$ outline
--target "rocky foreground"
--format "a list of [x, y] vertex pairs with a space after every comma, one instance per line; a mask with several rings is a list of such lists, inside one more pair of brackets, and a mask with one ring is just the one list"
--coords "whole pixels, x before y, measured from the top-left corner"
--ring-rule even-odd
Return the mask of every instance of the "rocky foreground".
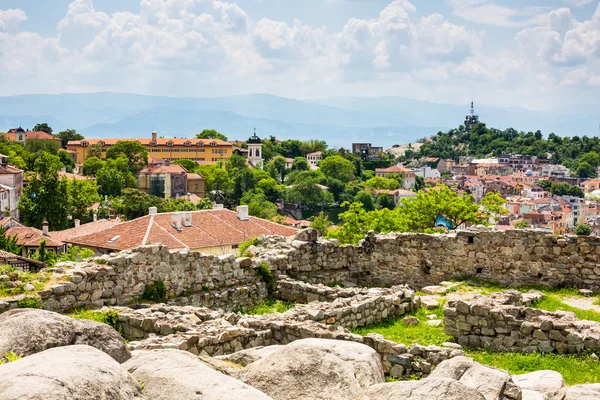
[[74, 320], [59, 314], [41, 310], [17, 309], [0, 314], [0, 353], [7, 362], [11, 351], [23, 358], [0, 365], [0, 399], [81, 400], [85, 399], [222, 400], [290, 400], [294, 399], [379, 400], [405, 399], [420, 400], [581, 400], [600, 399], [600, 385], [583, 385], [566, 387], [561, 375], [553, 371], [540, 371], [518, 376], [479, 364], [468, 357], [457, 357], [441, 362], [426, 379], [385, 383], [384, 372], [380, 355], [370, 347], [359, 343], [322, 339], [303, 339], [284, 345], [255, 348], [217, 357], [198, 357], [188, 352], [177, 350], [138, 350], [130, 352], [124, 340], [110, 326], [90, 321]]

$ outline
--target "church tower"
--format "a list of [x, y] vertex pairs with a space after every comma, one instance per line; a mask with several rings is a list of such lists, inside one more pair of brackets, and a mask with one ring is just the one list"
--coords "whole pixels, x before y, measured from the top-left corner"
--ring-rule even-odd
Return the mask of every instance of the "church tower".
[[262, 168], [263, 164], [262, 149], [263, 144], [261, 139], [256, 135], [256, 128], [254, 128], [254, 135], [248, 139], [247, 143], [248, 147], [248, 162], [255, 167]]
[[474, 107], [474, 103], [472, 100], [471, 105], [470, 114], [466, 116], [464, 124], [466, 132], [467, 131], [471, 131], [474, 127], [476, 125], [480, 122], [479, 120], [479, 116], [475, 114]]

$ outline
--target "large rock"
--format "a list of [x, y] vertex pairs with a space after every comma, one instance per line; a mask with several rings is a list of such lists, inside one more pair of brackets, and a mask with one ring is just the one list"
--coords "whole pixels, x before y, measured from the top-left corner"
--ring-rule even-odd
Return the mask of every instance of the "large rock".
[[116, 400], [145, 399], [137, 381], [117, 362], [105, 353], [90, 346], [75, 345], [53, 348], [27, 357], [20, 360], [0, 365], [0, 398], [4, 400], [76, 400], [107, 399]]
[[[263, 391], [276, 400], [289, 400], [302, 399], [327, 400], [331, 399], [342, 400], [353, 400], [366, 399], [361, 383], [367, 384], [383, 382], [381, 363], [378, 359], [378, 355], [370, 347], [356, 343], [327, 340], [307, 339], [296, 341], [261, 359], [249, 365], [239, 373], [238, 377], [243, 381]], [[366, 370], [373, 367], [373, 371]]]
[[388, 383], [374, 385], [368, 389], [368, 395], [370, 400], [397, 400], [401, 399], [412, 400], [484, 400], [483, 396], [475, 390], [467, 387], [456, 380], [445, 378], [429, 378], [423, 380]]
[[33, 309], [14, 309], [0, 315], [0, 355], [11, 352], [24, 357], [55, 347], [66, 346], [78, 344], [89, 345], [103, 351], [120, 363], [129, 359], [131, 355], [123, 338], [111, 327], [102, 323], [86, 320], [73, 319], [63, 315], [49, 311]]
[[600, 400], [600, 392], [596, 390], [590, 385], [580, 385], [567, 388], [566, 395], [564, 400]]
[[202, 362], [191, 353], [177, 350], [153, 350], [149, 351], [134, 351], [131, 359], [122, 365], [144, 386], [144, 393], [153, 400], [269, 400], [272, 399], [262, 392], [235, 379], [214, 370]]
[[313, 228], [309, 228], [298, 231], [294, 236], [294, 240], [309, 242], [316, 242], [318, 239], [318, 232]]
[[454, 357], [439, 364], [430, 374], [430, 378], [446, 378], [458, 380], [460, 383], [481, 393], [486, 400], [502, 400], [506, 399], [521, 400], [521, 389], [512, 381], [511, 377], [506, 371], [500, 370], [482, 365], [467, 357]]
[[272, 345], [274, 346], [259, 347], [243, 350], [230, 354], [214, 357], [219, 360], [223, 360], [238, 364], [244, 367], [281, 349], [284, 346], [278, 345]]
[[515, 384], [522, 389], [525, 389], [538, 392], [545, 396], [546, 400], [561, 400], [564, 396], [564, 391], [561, 390], [566, 386], [564, 380], [561, 374], [555, 371], [549, 370], [542, 370], [520, 375], [514, 375], [512, 378]]
[[365, 387], [384, 382], [385, 379], [381, 357], [375, 350], [368, 346], [358, 343], [347, 341], [310, 338], [292, 342], [288, 346], [301, 349], [306, 348], [317, 348], [327, 353], [334, 354], [344, 361], [353, 364], [355, 375], [360, 385]]
[[539, 392], [531, 390], [526, 389], [522, 389], [522, 399], [520, 400], [548, 400], [546, 396], [545, 396]]

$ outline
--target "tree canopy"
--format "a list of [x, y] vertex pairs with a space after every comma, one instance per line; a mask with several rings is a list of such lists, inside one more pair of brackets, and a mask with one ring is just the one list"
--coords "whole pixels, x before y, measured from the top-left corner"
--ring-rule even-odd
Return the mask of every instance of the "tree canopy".
[[145, 167], [148, 163], [148, 155], [147, 151], [143, 145], [137, 141], [133, 140], [127, 140], [123, 141], [120, 141], [109, 148], [106, 152], [106, 159], [116, 159], [122, 156], [124, 156], [127, 160], [129, 170], [134, 173]]
[[216, 139], [226, 141], [228, 140], [227, 136], [213, 129], [204, 129], [204, 130], [196, 135], [197, 140], [198, 139]]

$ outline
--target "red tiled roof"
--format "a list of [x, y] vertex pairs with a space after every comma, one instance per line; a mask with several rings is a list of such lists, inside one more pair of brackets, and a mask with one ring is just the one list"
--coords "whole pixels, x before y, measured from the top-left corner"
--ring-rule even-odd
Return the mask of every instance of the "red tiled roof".
[[17, 245], [23, 245], [29, 247], [34, 247], [39, 245], [42, 239], [46, 239], [46, 245], [49, 247], [58, 247], [63, 246], [64, 243], [55, 239], [51, 236], [44, 236], [42, 231], [38, 229], [30, 227], [12, 227], [7, 230], [7, 236], [17, 236]]
[[195, 173], [187, 173], [187, 179], [190, 180], [204, 180], [204, 178], [201, 174]]
[[400, 173], [409, 172], [410, 170], [406, 168], [399, 165], [395, 165], [387, 168], [378, 168], [376, 169], [376, 173]]
[[24, 171], [20, 169], [10, 165], [6, 165], [4, 166], [0, 166], [0, 174], [4, 175], [5, 174], [17, 174], [24, 173]]
[[179, 249], [188, 248], [193, 250], [205, 248], [239, 244], [249, 239], [263, 235], [275, 235], [292, 236], [298, 230], [251, 216], [246, 222], [238, 219], [236, 213], [230, 210], [222, 209], [220, 210], [207, 210], [190, 212], [192, 216], [192, 227], [182, 227], [180, 232], [171, 225], [172, 213], [164, 213], [146, 216], [130, 221], [122, 223], [97, 233], [81, 237], [74, 240], [66, 240], [70, 243], [120, 251], [143, 245], [154, 243], [161, 243], [172, 249]]
[[[157, 145], [162, 146], [166, 146], [168, 142], [172, 142], [174, 146], [184, 146], [187, 141], [193, 146], [198, 146], [198, 143], [202, 143], [205, 146], [211, 146], [211, 143], [215, 143], [218, 146], [231, 146], [231, 142], [224, 141], [217, 139], [207, 139], [185, 138], [157, 138], [156, 141]], [[114, 145], [120, 141], [137, 141], [145, 146], [149, 146], [153, 139], [149, 138], [108, 138], [104, 139], [85, 139], [77, 141], [69, 141], [67, 145], [74, 146], [80, 146], [82, 142], [87, 142], [89, 147], [90, 146], [94, 145], [101, 141], [110, 146]]]
[[85, 236], [105, 230], [110, 228], [122, 222], [114, 220], [103, 219], [99, 219], [98, 221], [83, 224], [76, 228], [72, 228], [60, 231], [55, 231], [49, 232], [50, 236], [58, 241], [63, 242], [79, 237]]
[[[30, 131], [28, 132], [21, 132], [21, 134], [25, 134], [27, 140], [53, 140], [61, 142], [61, 139], [54, 136], [45, 132], [39, 131]], [[16, 139], [16, 133], [14, 132], [10, 132], [6, 134], [7, 138], [13, 141], [17, 140]]]

